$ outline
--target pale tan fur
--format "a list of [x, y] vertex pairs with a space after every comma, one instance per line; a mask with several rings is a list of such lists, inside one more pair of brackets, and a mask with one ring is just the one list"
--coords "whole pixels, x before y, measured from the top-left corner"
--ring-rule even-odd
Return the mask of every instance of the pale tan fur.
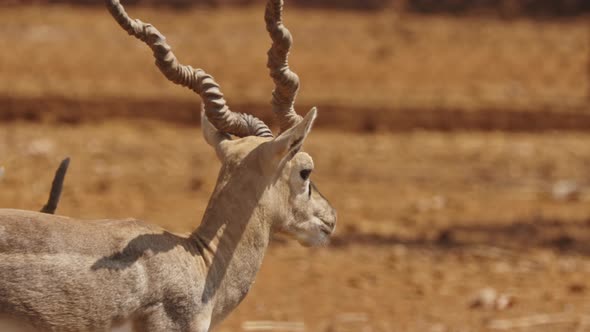
[[[209, 331], [226, 317], [245, 297], [254, 281], [273, 232], [284, 232], [293, 236], [305, 246], [325, 245], [336, 226], [336, 212], [311, 183], [309, 175], [314, 166], [311, 156], [300, 151], [316, 117], [315, 108], [302, 119], [289, 107], [281, 123], [292, 123], [276, 138], [272, 138], [257, 119], [251, 129], [247, 123], [235, 131], [230, 127], [219, 128], [219, 117], [214, 125], [203, 115], [202, 128], [205, 139], [214, 149], [222, 164], [217, 183], [200, 226], [192, 234], [178, 235], [139, 220], [81, 220], [29, 211], [0, 209], [0, 331], [107, 331], [131, 324], [135, 331]], [[229, 134], [251, 131], [253, 135], [262, 128], [262, 134], [232, 140]], [[282, 8], [282, 0], [270, 0], [267, 11], [278, 8]], [[275, 22], [280, 22], [280, 11], [275, 10]]]

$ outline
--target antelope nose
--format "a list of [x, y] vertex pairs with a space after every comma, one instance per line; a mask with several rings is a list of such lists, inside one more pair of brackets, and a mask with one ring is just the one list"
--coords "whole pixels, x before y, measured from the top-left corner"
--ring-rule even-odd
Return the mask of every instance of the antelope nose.
[[332, 208], [331, 211], [331, 213], [324, 218], [322, 220], [326, 226], [327, 226], [333, 231], [335, 230], [336, 226], [337, 219], [337, 215], [336, 210]]

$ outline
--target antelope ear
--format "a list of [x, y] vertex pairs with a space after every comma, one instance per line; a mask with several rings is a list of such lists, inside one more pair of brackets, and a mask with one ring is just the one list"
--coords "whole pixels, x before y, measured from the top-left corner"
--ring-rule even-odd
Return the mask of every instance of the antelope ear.
[[230, 135], [219, 131], [208, 119], [203, 108], [201, 115], [201, 126], [202, 132], [206, 142], [215, 149], [217, 155], [220, 160], [224, 160], [224, 155], [221, 143], [225, 141], [231, 140]]
[[283, 133], [271, 142], [272, 148], [273, 159], [281, 161], [281, 164], [289, 161], [300, 151], [306, 138], [310, 132], [317, 115], [317, 108], [312, 108], [303, 119], [303, 120]]

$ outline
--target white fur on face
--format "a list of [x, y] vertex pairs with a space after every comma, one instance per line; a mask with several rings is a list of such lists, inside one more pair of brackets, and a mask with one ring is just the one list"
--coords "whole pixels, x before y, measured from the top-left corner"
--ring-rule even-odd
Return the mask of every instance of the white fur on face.
[[288, 182], [289, 188], [289, 194], [290, 216], [287, 217], [282, 229], [296, 238], [303, 246], [317, 246], [326, 245], [333, 230], [325, 224], [320, 217], [325, 214], [323, 210], [331, 208], [327, 202], [320, 194], [315, 191], [310, 178], [304, 179], [302, 176], [302, 171], [313, 171], [314, 167], [313, 160], [310, 155], [304, 152], [299, 152], [290, 162]]

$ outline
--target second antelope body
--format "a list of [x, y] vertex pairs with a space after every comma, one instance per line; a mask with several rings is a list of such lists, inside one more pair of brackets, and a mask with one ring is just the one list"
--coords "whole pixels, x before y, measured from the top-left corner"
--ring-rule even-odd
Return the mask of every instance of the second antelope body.
[[106, 331], [128, 322], [137, 331], [209, 331], [226, 317], [246, 296], [260, 267], [272, 233], [285, 232], [292, 235], [303, 245], [312, 246], [326, 244], [336, 225], [336, 212], [309, 180], [314, 167], [312, 157], [300, 151], [317, 115], [313, 109], [303, 119], [295, 113], [293, 106], [300, 80], [288, 67], [287, 58], [291, 42], [290, 32], [282, 25], [282, 0], [268, 0], [265, 19], [273, 44], [269, 56], [269, 69], [274, 80], [273, 109], [279, 119], [281, 134], [275, 138], [263, 122], [251, 116], [230, 111], [216, 82], [202, 70], [180, 65], [165, 39], [153, 26], [129, 18], [118, 0], [106, 0], [109, 10], [123, 28], [152, 48], [158, 66], [167, 78], [198, 93], [203, 100], [202, 128], [205, 139], [213, 148], [222, 164], [217, 183], [200, 226], [192, 234], [180, 236], [135, 219], [87, 221], [29, 211], [0, 209], [0, 331]]

